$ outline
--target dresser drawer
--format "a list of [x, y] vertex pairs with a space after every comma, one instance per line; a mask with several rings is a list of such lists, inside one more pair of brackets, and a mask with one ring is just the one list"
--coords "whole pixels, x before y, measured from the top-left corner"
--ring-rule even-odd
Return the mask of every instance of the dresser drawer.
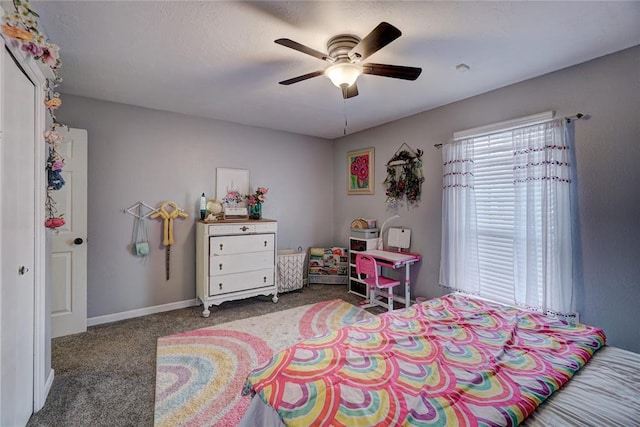
[[273, 268], [275, 263], [273, 251], [267, 251], [265, 252], [258, 252], [229, 255], [223, 255], [210, 257], [210, 264], [209, 275], [214, 276], [238, 273], [244, 271], [254, 271], [269, 268]]
[[214, 296], [218, 295], [263, 287], [272, 286], [274, 282], [274, 268], [224, 275], [209, 278], [209, 296]]
[[255, 233], [256, 229], [255, 224], [238, 223], [238, 224], [211, 225], [208, 226], [208, 234], [212, 236], [215, 235], [237, 235]]
[[255, 228], [256, 232], [261, 233], [273, 233], [277, 232], [277, 222], [264, 222], [262, 223], [257, 223], [255, 224]]
[[209, 236], [232, 235], [239, 235], [255, 233], [273, 233], [277, 232], [277, 222], [253, 222], [249, 223], [219, 224], [209, 224], [207, 227], [207, 233]]
[[210, 247], [209, 251], [210, 255], [227, 255], [252, 252], [269, 251], [273, 252], [275, 239], [274, 234], [263, 234], [259, 235], [235, 236], [230, 236], [210, 237]]

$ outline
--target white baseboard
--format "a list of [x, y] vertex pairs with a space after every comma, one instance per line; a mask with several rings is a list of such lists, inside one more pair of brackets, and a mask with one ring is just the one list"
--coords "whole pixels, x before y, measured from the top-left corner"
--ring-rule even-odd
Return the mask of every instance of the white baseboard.
[[45, 384], [44, 396], [48, 396], [54, 380], [54, 369], [51, 369], [48, 377]]
[[123, 312], [100, 316], [89, 318], [87, 320], [87, 326], [93, 326], [117, 321], [163, 312], [184, 308], [195, 306], [199, 304], [197, 299], [191, 299], [193, 300], [188, 300], [171, 303], [138, 309]]
[[[54, 371], [55, 370], [51, 369], [43, 387], [41, 396], [34, 396], [34, 403], [33, 412], [35, 413], [41, 410], [44, 406], [52, 386], [54, 378]], [[35, 389], [34, 392], [38, 392]]]

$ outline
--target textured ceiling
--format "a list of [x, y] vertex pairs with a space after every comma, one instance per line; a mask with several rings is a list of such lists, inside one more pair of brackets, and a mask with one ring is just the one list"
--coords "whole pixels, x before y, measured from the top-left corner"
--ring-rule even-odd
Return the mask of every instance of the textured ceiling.
[[[106, 100], [332, 139], [343, 135], [346, 114], [349, 134], [640, 44], [640, 1], [631, 2], [484, 2], [350, 2], [304, 1], [297, 2], [91, 1], [31, 1], [41, 16], [41, 24], [51, 40], [61, 46], [63, 83], [62, 92]], [[399, 28], [404, 35], [367, 59], [371, 62], [422, 67], [422, 75], [414, 82], [368, 75], [358, 79], [359, 96], [344, 101], [339, 90], [324, 75], [285, 87], [276, 82], [326, 68], [325, 62], [273, 43], [276, 38], [289, 38], [325, 53], [328, 38], [344, 32], [363, 37], [383, 20]], [[458, 72], [455, 67], [462, 62], [472, 67], [468, 72]]]

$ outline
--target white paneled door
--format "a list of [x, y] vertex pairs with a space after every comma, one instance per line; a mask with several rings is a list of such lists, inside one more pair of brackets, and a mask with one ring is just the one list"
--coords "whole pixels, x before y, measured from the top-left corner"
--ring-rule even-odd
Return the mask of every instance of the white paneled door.
[[0, 64], [1, 87], [0, 108], [2, 123], [0, 145], [0, 214], [1, 232], [0, 236], [1, 266], [1, 345], [0, 362], [1, 368], [0, 425], [5, 426], [25, 425], [33, 411], [34, 377], [34, 339], [35, 245], [34, 241], [35, 227], [35, 180], [34, 173], [36, 130], [34, 114], [35, 108], [35, 86], [14, 61], [12, 56], [3, 48]]
[[57, 213], [63, 215], [65, 225], [53, 231], [52, 238], [52, 256], [51, 260], [52, 282], [52, 337], [57, 337], [86, 331], [87, 323], [87, 163], [87, 131], [73, 128], [68, 131], [59, 128], [58, 132], [65, 138], [60, 145], [59, 151], [65, 162], [62, 174], [66, 184], [59, 190], [53, 191], [53, 196], [56, 202]]

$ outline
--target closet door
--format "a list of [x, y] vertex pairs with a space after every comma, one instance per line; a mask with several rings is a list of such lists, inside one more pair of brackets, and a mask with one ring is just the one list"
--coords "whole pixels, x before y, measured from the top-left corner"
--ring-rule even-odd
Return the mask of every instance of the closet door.
[[0, 168], [1, 278], [1, 332], [1, 360], [0, 426], [25, 425], [33, 411], [34, 373], [34, 335], [35, 245], [34, 241], [35, 227], [35, 137], [35, 86], [15, 62], [7, 50], [3, 49], [0, 96], [2, 120], [2, 136], [0, 142]]

